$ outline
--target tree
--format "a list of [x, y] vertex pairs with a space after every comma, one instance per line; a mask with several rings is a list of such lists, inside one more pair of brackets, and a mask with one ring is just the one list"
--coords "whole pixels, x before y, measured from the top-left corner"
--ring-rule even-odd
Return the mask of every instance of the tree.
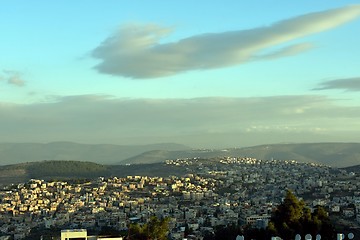
[[238, 226], [229, 224], [231, 225], [225, 226], [217, 226], [215, 230], [215, 234], [214, 239], [217, 240], [231, 240], [235, 239], [238, 234], [242, 235], [242, 233], [239, 228]]
[[170, 219], [168, 218], [161, 219], [161, 220], [154, 216], [155, 217], [151, 217], [148, 223], [142, 225], [138, 224], [131, 224], [129, 228], [128, 239], [145, 240], [166, 240], [169, 232], [169, 223]]
[[290, 191], [288, 189], [284, 200], [277, 208], [273, 213], [267, 229], [271, 234], [276, 235], [284, 239], [294, 239], [295, 235], [299, 234], [303, 236], [307, 234], [310, 234], [314, 236], [318, 234], [322, 235], [322, 239], [332, 239], [336, 238], [334, 228], [331, 223], [328, 217], [327, 213], [323, 207], [318, 206], [312, 214], [311, 210], [306, 206], [304, 201], [297, 199], [295, 195]]

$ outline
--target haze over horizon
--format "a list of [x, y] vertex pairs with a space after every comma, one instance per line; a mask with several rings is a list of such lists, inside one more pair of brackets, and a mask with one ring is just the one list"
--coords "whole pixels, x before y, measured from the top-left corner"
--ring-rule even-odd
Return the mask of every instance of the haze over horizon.
[[0, 3], [0, 30], [2, 38], [0, 46], [0, 142], [35, 142], [46, 143], [60, 141], [95, 144], [138, 145], [169, 142], [182, 144], [192, 147], [237, 147], [289, 142], [360, 142], [360, 65], [358, 44], [360, 40], [360, 5], [353, 1], [330, 1], [321, 0], [314, 3], [292, 3], [282, 0], [275, 5], [267, 1], [223, 1], [219, 2], [197, 1], [165, 2], [155, 1], [139, 3], [114, 1], [74, 1], [49, 2], [43, 0], [32, 2], [14, 0]]

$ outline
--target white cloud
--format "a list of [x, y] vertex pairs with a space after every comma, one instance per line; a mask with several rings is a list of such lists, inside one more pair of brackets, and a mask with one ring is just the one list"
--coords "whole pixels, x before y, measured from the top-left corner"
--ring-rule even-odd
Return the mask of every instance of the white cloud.
[[269, 53], [264, 54], [254, 55], [253, 60], [268, 60], [282, 57], [293, 56], [311, 49], [314, 47], [311, 43], [299, 43], [301, 44], [296, 44], [284, 47], [280, 49], [272, 51]]
[[[255, 60], [269, 59], [297, 54], [309, 49], [313, 46], [307, 42], [288, 46], [281, 46], [308, 35], [331, 29], [350, 21], [360, 16], [360, 5], [353, 5], [347, 7], [307, 14], [278, 22], [272, 25], [253, 29], [204, 34], [192, 36], [175, 42], [163, 43], [163, 39], [170, 33], [172, 29], [154, 25], [127, 25], [108, 38], [92, 52], [92, 56], [100, 60], [99, 64], [94, 68], [103, 73], [134, 78], [154, 78], [174, 75], [185, 71], [218, 68], [235, 65]], [[280, 47], [279, 51], [275, 51], [271, 49]], [[269, 50], [271, 54], [261, 54]]]

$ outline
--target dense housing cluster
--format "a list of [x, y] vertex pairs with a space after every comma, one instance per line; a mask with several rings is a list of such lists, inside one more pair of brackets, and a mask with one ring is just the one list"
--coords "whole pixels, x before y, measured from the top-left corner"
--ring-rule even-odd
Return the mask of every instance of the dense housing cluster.
[[183, 176], [156, 177], [138, 176], [99, 178], [94, 180], [50, 181], [33, 179], [26, 183], [9, 186], [0, 192], [0, 232], [5, 235], [13, 235], [15, 239], [25, 238], [34, 227], [45, 227], [98, 229], [105, 226], [117, 229], [126, 229], [131, 222], [145, 223], [154, 215], [159, 218], [170, 217], [171, 238], [182, 239], [185, 234], [199, 237], [213, 232], [215, 227], [221, 225], [251, 225], [257, 228], [265, 228], [272, 212], [281, 201], [286, 190], [291, 189], [296, 195], [305, 199], [310, 207], [321, 205], [327, 208], [330, 213], [337, 216], [352, 226], [357, 228], [360, 221], [360, 181], [357, 175], [346, 171], [309, 163], [299, 163], [295, 161], [263, 160], [248, 158], [225, 157], [212, 159], [187, 159], [167, 160], [165, 164], [186, 168], [187, 174]]

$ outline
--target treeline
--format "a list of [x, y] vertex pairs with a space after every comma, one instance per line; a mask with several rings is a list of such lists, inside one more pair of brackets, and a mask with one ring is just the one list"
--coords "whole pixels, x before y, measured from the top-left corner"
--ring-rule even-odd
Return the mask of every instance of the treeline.
[[81, 177], [93, 177], [101, 175], [107, 174], [108, 170], [106, 166], [90, 162], [70, 161], [44, 161], [42, 162], [37, 162], [32, 164], [27, 167], [28, 172], [30, 177], [36, 178], [38, 176], [56, 177], [60, 176], [65, 177], [72, 177], [76, 176]]
[[24, 166], [27, 173], [30, 178], [40, 178], [46, 176], [47, 178], [66, 177], [73, 177], [90, 178], [104, 175], [108, 175], [109, 170], [107, 166], [102, 165], [90, 162], [72, 161], [44, 161], [38, 162], [30, 163]]

